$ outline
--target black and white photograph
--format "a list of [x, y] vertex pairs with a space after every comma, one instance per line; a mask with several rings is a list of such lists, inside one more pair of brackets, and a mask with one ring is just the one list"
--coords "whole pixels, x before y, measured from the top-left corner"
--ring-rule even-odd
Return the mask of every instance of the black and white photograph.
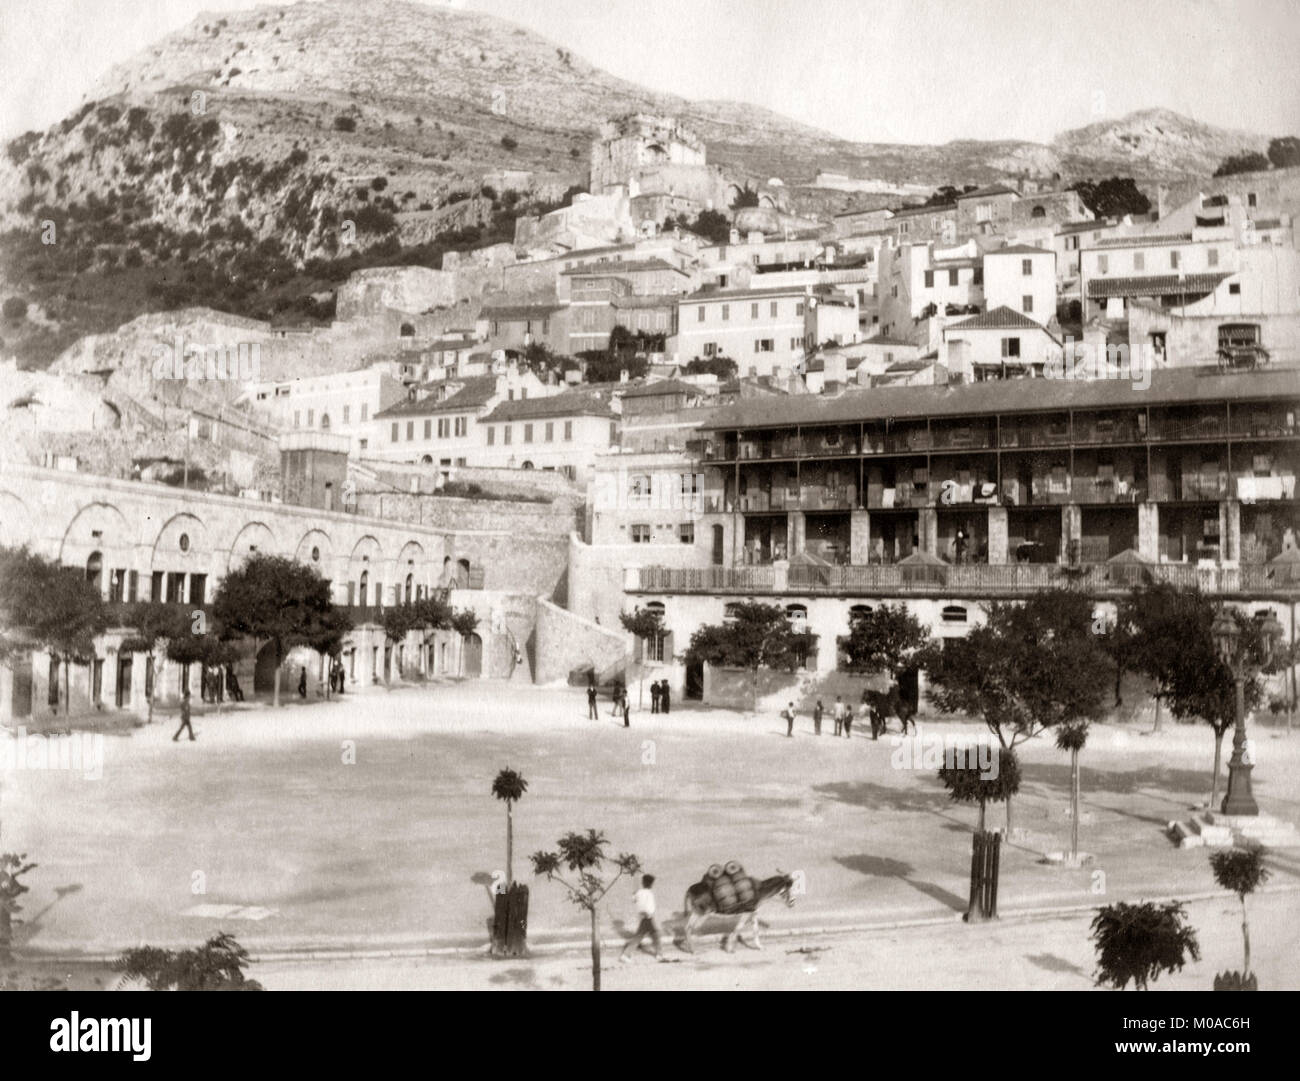
[[[26, 1033], [44, 1054], [149, 1060], [162, 1028], [202, 1038], [201, 1017], [91, 991], [669, 991], [1075, 992], [1125, 1018], [1094, 1027], [1098, 1055], [1250, 1057], [1252, 1000], [1140, 998], [1103, 992], [1300, 990], [1300, 504], [1300, 8], [1283, 0], [25, 0], [0, 7], [0, 984], [53, 1019]], [[875, 1038], [921, 1003], [884, 996]]]

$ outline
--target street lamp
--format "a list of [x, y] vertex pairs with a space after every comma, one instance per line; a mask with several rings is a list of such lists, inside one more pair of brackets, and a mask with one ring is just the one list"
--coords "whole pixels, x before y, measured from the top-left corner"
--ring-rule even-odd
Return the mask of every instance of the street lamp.
[[1251, 781], [1252, 764], [1244, 760], [1246, 740], [1244, 686], [1249, 671], [1253, 666], [1266, 667], [1284, 630], [1271, 613], [1260, 625], [1262, 656], [1255, 658], [1248, 657], [1242, 647], [1242, 634], [1234, 618], [1222, 608], [1211, 626], [1211, 635], [1217, 652], [1232, 674], [1235, 690], [1235, 722], [1232, 753], [1229, 763], [1229, 776], [1226, 794], [1220, 808], [1221, 814], [1235, 816], [1258, 816], [1259, 808], [1253, 796]]

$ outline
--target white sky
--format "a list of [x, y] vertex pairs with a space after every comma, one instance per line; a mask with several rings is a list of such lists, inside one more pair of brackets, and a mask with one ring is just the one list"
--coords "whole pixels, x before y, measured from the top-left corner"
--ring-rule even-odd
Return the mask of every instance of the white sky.
[[[960, 138], [1020, 138], [1045, 141], [1058, 131], [1147, 107], [1166, 107], [1210, 123], [1273, 134], [1300, 133], [1300, 5], [1292, 0], [717, 0], [453, 0], [527, 25], [621, 78], [689, 97], [747, 100], [852, 139], [928, 143]], [[187, 24], [201, 12], [265, 6], [275, 0], [3, 0], [0, 15], [0, 138], [47, 126], [71, 112], [99, 74], [164, 34]]]

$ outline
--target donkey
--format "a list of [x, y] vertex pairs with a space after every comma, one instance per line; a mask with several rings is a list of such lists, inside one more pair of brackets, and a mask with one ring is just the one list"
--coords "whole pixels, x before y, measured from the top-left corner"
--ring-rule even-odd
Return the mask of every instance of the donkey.
[[707, 878], [688, 887], [684, 902], [684, 951], [694, 953], [692, 931], [710, 915], [737, 916], [736, 921], [729, 933], [725, 935], [723, 945], [726, 952], [732, 952], [743, 927], [748, 921], [752, 929], [752, 942], [744, 944], [760, 950], [758, 908], [765, 900], [778, 895], [782, 896], [787, 906], [791, 907], [796, 902], [792, 891], [795, 881], [794, 876], [778, 871], [777, 875], [755, 882], [755, 899], [743, 909], [737, 908], [719, 911]]

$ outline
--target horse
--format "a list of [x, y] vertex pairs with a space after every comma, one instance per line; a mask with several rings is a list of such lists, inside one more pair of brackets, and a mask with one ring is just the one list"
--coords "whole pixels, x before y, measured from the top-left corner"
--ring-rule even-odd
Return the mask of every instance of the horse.
[[915, 731], [914, 715], [915, 711], [909, 702], [902, 698], [898, 686], [894, 683], [887, 692], [868, 690], [864, 691], [863, 699], [869, 706], [871, 713], [873, 736], [887, 732], [888, 719], [892, 716], [900, 718], [903, 733], [907, 734], [909, 723]]
[[796, 902], [792, 891], [795, 881], [794, 876], [779, 871], [774, 876], [755, 882], [755, 899], [743, 909], [724, 912], [718, 910], [708, 878], [687, 887], [684, 903], [684, 951], [693, 953], [692, 930], [710, 915], [737, 916], [736, 923], [728, 934], [724, 936], [724, 950], [731, 953], [742, 929], [748, 920], [752, 925], [752, 943], [745, 943], [755, 949], [760, 949], [758, 907], [770, 897], [782, 895], [788, 908]]

